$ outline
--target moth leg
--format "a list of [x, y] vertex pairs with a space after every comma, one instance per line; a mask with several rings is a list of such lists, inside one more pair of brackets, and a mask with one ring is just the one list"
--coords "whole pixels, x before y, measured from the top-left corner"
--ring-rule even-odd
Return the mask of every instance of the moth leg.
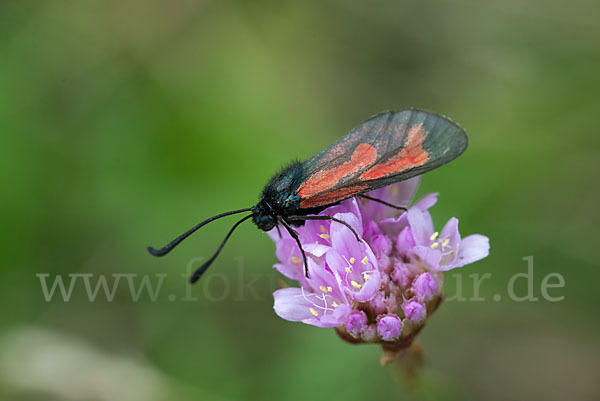
[[394, 205], [385, 201], [375, 198], [365, 195], [362, 194], [357, 196], [366, 199], [383, 204], [383, 205], [396, 209], [400, 210], [407, 211], [407, 209], [406, 207]]
[[278, 234], [280, 240], [282, 237], [281, 231], [279, 225], [276, 225], [276, 227]]
[[294, 221], [317, 220], [329, 220], [337, 222], [344, 225], [345, 226], [351, 230], [351, 231], [355, 236], [358, 242], [362, 242], [362, 241], [356, 232], [349, 224], [342, 220], [335, 218], [331, 216], [289, 216], [288, 219]]
[[284, 219], [279, 219], [279, 220], [289, 233], [295, 240], [302, 254], [304, 265], [304, 273], [306, 278], [310, 278], [309, 275], [308, 269], [307, 258], [304, 250], [299, 239], [298, 232], [293, 229]]

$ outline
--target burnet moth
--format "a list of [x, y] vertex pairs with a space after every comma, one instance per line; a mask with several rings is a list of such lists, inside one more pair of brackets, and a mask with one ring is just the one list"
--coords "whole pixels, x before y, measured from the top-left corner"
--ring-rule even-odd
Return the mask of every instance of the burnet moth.
[[164, 256], [191, 234], [208, 223], [223, 217], [244, 212], [250, 213], [233, 225], [212, 257], [196, 270], [189, 280], [195, 283], [215, 260], [234, 231], [240, 224], [251, 218], [260, 230], [269, 231], [280, 225], [296, 240], [304, 260], [304, 273], [308, 277], [306, 256], [294, 227], [301, 225], [307, 220], [332, 220], [345, 225], [359, 238], [357, 234], [347, 223], [329, 216], [315, 216], [321, 211], [346, 199], [357, 196], [380, 202], [397, 209], [406, 210], [403, 206], [393, 205], [366, 195], [369, 191], [408, 179], [432, 170], [455, 159], [466, 149], [468, 141], [466, 134], [458, 125], [447, 118], [430, 112], [414, 109], [409, 109], [396, 112], [391, 111], [380, 113], [359, 125], [332, 145], [314, 156], [302, 162], [294, 161], [272, 178], [264, 188], [257, 204], [249, 208], [231, 211], [214, 216], [198, 224], [159, 250], [148, 246], [148, 251], [155, 256]]

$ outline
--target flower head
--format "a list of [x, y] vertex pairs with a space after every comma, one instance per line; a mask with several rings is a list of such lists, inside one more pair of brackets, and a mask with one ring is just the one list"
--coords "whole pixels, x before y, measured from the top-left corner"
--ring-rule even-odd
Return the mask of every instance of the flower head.
[[[347, 223], [352, 229], [336, 221], [310, 220], [296, 229], [307, 258], [309, 278], [305, 277], [302, 254], [295, 240], [283, 229], [270, 231], [269, 235], [275, 242], [278, 262], [273, 266], [287, 278], [298, 282], [298, 287], [277, 290], [274, 294], [274, 309], [279, 316], [289, 321], [298, 321], [320, 327], [335, 327], [341, 337], [352, 342], [374, 342], [401, 347], [408, 346], [427, 319], [440, 304], [443, 286], [444, 272], [474, 262], [487, 256], [489, 252], [489, 239], [478, 234], [460, 238], [457, 218], [450, 219], [440, 232], [435, 231], [429, 209], [437, 203], [438, 194], [428, 194], [403, 211], [372, 200], [352, 198], [321, 211], [319, 216], [329, 216]], [[419, 182], [418, 177], [368, 193], [369, 197], [406, 208], [414, 194]]]

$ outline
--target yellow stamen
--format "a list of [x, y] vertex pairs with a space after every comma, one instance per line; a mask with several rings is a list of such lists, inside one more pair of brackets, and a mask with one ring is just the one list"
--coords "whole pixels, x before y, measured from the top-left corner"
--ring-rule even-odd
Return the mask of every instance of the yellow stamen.
[[351, 285], [356, 288], [359, 289], [363, 286], [355, 281], [351, 281]]
[[355, 258], [353, 257], [351, 257], [349, 261], [352, 265], [353, 264], [355, 263]]
[[363, 273], [364, 280], [368, 280], [370, 278], [370, 274], [369, 274], [365, 272], [366, 273]]
[[433, 241], [439, 236], [439, 232], [435, 232], [430, 236], [430, 240]]
[[444, 247], [448, 246], [449, 242], [449, 239], [447, 239], [443, 241], [442, 246]]
[[353, 270], [349, 267], [346, 267], [345, 269], [346, 273], [351, 273], [352, 271]]
[[327, 289], [328, 292], [332, 292], [332, 287], [330, 286], [328, 286]]
[[336, 307], [340, 305], [338, 303], [334, 301], [332, 304], [333, 307], [335, 308]]
[[327, 292], [327, 288], [323, 286], [321, 286], [319, 287], [322, 292]]
[[368, 258], [366, 255], [362, 260], [361, 262], [366, 265], [368, 262]]
[[309, 308], [310, 311], [312, 315], [316, 317], [317, 315], [318, 317], [318, 314], [316, 310], [311, 307], [312, 308]]
[[398, 186], [391, 186], [390, 188], [390, 192], [393, 194], [397, 193], [399, 190]]
[[321, 233], [325, 233], [325, 228], [322, 224], [320, 227], [320, 229]]
[[294, 263], [300, 263], [301, 261], [301, 259], [297, 257], [293, 256], [292, 255], [291, 260]]
[[431, 245], [430, 247], [433, 249], [436, 249], [439, 245], [440, 244], [436, 242], [432, 244]]
[[329, 239], [330, 237], [330, 235], [326, 234], [320, 234], [319, 237], [321, 237], [323, 239]]

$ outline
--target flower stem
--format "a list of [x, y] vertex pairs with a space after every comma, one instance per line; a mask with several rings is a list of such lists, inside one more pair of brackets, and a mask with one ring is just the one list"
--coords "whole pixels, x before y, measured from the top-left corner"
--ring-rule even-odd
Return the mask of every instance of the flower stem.
[[423, 360], [423, 348], [420, 342], [415, 339], [408, 348], [398, 348], [386, 347], [384, 343], [382, 346], [383, 354], [380, 360], [382, 365], [386, 365], [395, 362], [394, 369], [398, 377], [405, 385], [408, 390], [413, 391], [417, 389], [419, 376], [419, 368], [421, 367]]

